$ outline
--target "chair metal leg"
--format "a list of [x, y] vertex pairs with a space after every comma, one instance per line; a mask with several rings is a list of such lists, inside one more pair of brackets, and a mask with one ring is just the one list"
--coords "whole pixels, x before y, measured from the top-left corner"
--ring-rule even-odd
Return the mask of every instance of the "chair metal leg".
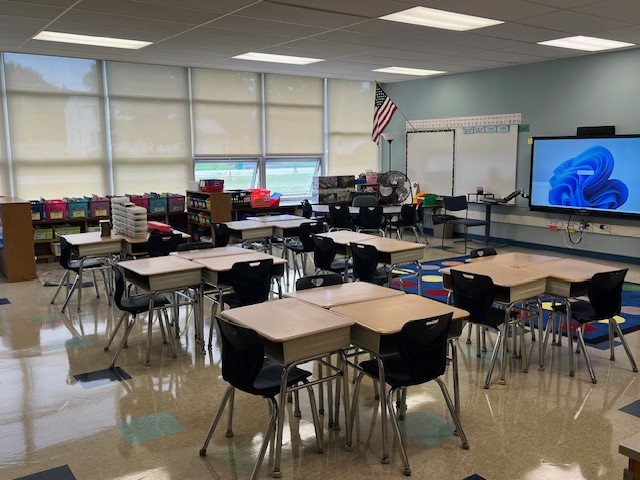
[[587, 364], [587, 367], [590, 374], [592, 383], [595, 384], [597, 383], [597, 379], [595, 375], [589, 355], [587, 351], [584, 339], [584, 323], [578, 327], [578, 343], [581, 348], [583, 352], [584, 357]]
[[463, 449], [467, 450], [469, 449], [469, 445], [457, 412], [453, 403], [452, 402], [446, 386], [440, 377], [437, 377], [435, 380], [439, 385], [444, 397], [453, 420], [456, 427], [456, 431], [460, 438]]
[[397, 414], [394, 410], [393, 394], [397, 390], [391, 388], [387, 395], [387, 402], [386, 400], [387, 407], [396, 439], [397, 440], [401, 458], [404, 468], [403, 472], [405, 476], [411, 476], [411, 469], [409, 464], [407, 455], [406, 450], [403, 443], [401, 433], [399, 428]]
[[230, 396], [229, 404], [229, 408], [227, 424], [227, 430], [225, 434], [226, 437], [229, 438], [233, 437], [234, 433], [233, 432], [233, 414], [234, 410], [235, 392], [235, 388], [234, 390]]
[[115, 326], [113, 331], [110, 336], [107, 344], [104, 348], [104, 351], [108, 351], [113, 341], [123, 322], [125, 318], [129, 315], [128, 312], [122, 312], [116, 325]]
[[502, 331], [498, 329], [498, 333], [492, 354], [489, 369], [487, 373], [484, 385], [484, 389], [488, 389], [490, 384], [492, 373], [494, 368], [498, 353], [501, 349], [502, 344], [504, 335]]
[[66, 269], [58, 285], [50, 302], [52, 304], [54, 304], [57, 297], [64, 284], [68, 287], [68, 278], [70, 271]]
[[[322, 426], [319, 420], [315, 397], [312, 386], [307, 386], [306, 389], [308, 393], [309, 397], [310, 406], [312, 414], [313, 421], [316, 438], [316, 446], [318, 454], [324, 453], [323, 435], [323, 431]], [[306, 384], [309, 382], [305, 379], [304, 382]]]
[[220, 405], [217, 411], [212, 424], [205, 439], [204, 443], [199, 452], [199, 456], [205, 456], [208, 445], [212, 436], [223, 413], [228, 400], [231, 395], [235, 389], [233, 386], [229, 385], [226, 390]]
[[111, 365], [110, 363], [110, 368], [115, 368], [115, 362], [119, 354], [126, 343], [129, 335], [132, 329], [135, 324], [135, 316], [131, 316], [127, 314], [126, 317], [127, 321], [126, 322], [126, 328], [122, 339], [114, 356]]
[[[64, 312], [77, 286], [79, 279], [81, 279], [80, 275], [76, 275], [75, 279], [73, 283], [70, 288], [69, 286], [67, 289], [67, 295], [65, 299], [65, 301], [61, 309], [61, 312], [65, 313]], [[80, 298], [79, 296], [79, 300], [80, 302]]]
[[611, 319], [610, 322], [613, 322], [616, 332], [623, 346], [631, 364], [633, 372], [638, 372], [638, 368], [635, 361], [631, 351], [623, 334], [620, 328], [615, 319]]

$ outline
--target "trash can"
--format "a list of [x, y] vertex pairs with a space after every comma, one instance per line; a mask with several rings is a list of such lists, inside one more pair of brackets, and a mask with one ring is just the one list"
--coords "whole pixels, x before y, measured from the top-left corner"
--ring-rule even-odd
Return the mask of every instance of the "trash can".
[[[448, 220], [454, 219], [457, 217], [450, 215], [445, 215], [442, 214], [438, 215], [434, 215], [432, 220], [433, 228], [433, 232], [434, 238], [443, 238], [449, 239], [453, 237], [453, 224], [444, 224]], [[444, 238], [443, 236], [443, 230], [444, 232]]]

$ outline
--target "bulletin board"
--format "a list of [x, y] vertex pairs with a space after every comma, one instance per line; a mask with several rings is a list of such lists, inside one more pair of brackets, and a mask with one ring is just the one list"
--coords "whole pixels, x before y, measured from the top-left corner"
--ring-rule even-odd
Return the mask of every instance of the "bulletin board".
[[477, 186], [482, 186], [485, 192], [493, 193], [497, 197], [502, 197], [513, 191], [516, 187], [517, 143], [518, 125], [499, 125], [495, 126], [458, 127], [448, 130], [407, 132], [407, 175], [413, 184], [419, 184], [421, 191], [445, 195], [460, 195], [475, 192]]

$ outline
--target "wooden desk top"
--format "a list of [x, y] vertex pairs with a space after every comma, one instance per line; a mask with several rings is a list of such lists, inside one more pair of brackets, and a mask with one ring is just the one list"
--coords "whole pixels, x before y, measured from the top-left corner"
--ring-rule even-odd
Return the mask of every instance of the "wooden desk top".
[[356, 232], [345, 230], [340, 230], [336, 231], [318, 234], [318, 236], [322, 236], [332, 238], [335, 243], [342, 245], [347, 245], [352, 242], [362, 242], [369, 239], [381, 238], [374, 235], [363, 233]]
[[200, 249], [187, 251], [171, 252], [170, 255], [190, 260], [201, 258], [208, 258], [232, 255], [240, 255], [248, 253], [252, 253], [249, 250], [235, 246], [227, 246], [223, 247]]
[[264, 223], [280, 222], [284, 221], [293, 220], [308, 220], [302, 217], [295, 215], [285, 214], [280, 215], [276, 215], [254, 216], [246, 217], [246, 220], [252, 221], [256, 221]]
[[108, 243], [121, 242], [123, 239], [123, 237], [117, 234], [111, 234], [110, 236], [102, 237], [99, 232], [87, 232], [83, 233], [62, 235], [69, 243], [74, 246], [86, 245], [102, 243]]
[[631, 459], [636, 461], [640, 461], [640, 434], [637, 434], [623, 441], [619, 445], [619, 453], [626, 456]]
[[[150, 234], [148, 232], [144, 238], [134, 238], [126, 236], [119, 234], [120, 237], [126, 242], [131, 244], [135, 244], [146, 243]], [[177, 234], [181, 235], [184, 240], [192, 238], [189, 234], [178, 230], [172, 230], [171, 234]]]
[[154, 257], [123, 261], [119, 262], [118, 265], [125, 269], [129, 270], [141, 276], [149, 276], [167, 274], [186, 271], [203, 269], [203, 265], [175, 256], [164, 256], [160, 257]]
[[469, 259], [468, 261], [472, 263], [475, 262], [490, 262], [503, 265], [520, 266], [524, 266], [535, 263], [554, 261], [560, 260], [562, 258], [552, 256], [532, 253], [512, 252]]
[[[383, 214], [397, 214], [401, 212], [402, 205], [383, 205]], [[312, 207], [313, 211], [317, 213], [329, 213], [329, 204], [313, 204]], [[359, 207], [348, 206], [350, 214], [359, 214]]]
[[250, 220], [240, 220], [238, 221], [225, 222], [231, 230], [239, 231], [257, 229], [271, 228], [272, 226], [266, 223]]
[[595, 263], [594, 262], [563, 258], [552, 262], [548, 262], [532, 264], [527, 265], [526, 268], [533, 271], [542, 272], [548, 277], [556, 278], [570, 282], [582, 282], [590, 280], [593, 275], [597, 273], [608, 272], [614, 271], [620, 269], [617, 267]]
[[301, 217], [295, 219], [281, 220], [270, 222], [267, 224], [276, 228], [285, 229], [294, 228], [298, 228], [302, 223], [306, 223], [313, 222], [313, 220], [308, 219]]
[[330, 311], [293, 298], [286, 298], [248, 306], [224, 310], [221, 314], [224, 318], [253, 329], [259, 333], [262, 337], [274, 342], [284, 342], [340, 328], [349, 327], [355, 322], [351, 319]]
[[238, 255], [229, 255], [214, 257], [196, 258], [192, 261], [209, 270], [220, 272], [223, 271], [230, 271], [233, 265], [234, 264], [239, 262], [256, 261], [267, 259], [273, 259], [274, 265], [282, 265], [287, 263], [288, 260], [261, 252], [251, 252], [250, 250], [244, 249], [246, 253]]
[[331, 308], [336, 306], [368, 301], [375, 299], [406, 295], [403, 291], [380, 286], [365, 282], [352, 282], [339, 285], [320, 287], [294, 292], [285, 292], [283, 296], [297, 299], [324, 308]]
[[414, 320], [432, 317], [451, 312], [454, 320], [462, 320], [468, 316], [468, 312], [453, 306], [434, 300], [413, 294], [404, 295], [372, 300], [355, 304], [343, 305], [334, 307], [329, 310], [341, 314], [354, 320], [356, 324], [360, 325], [381, 335], [386, 335], [400, 332], [405, 323]]
[[381, 252], [392, 253], [413, 250], [424, 250], [425, 246], [424, 244], [399, 240], [385, 237], [372, 236], [372, 238], [367, 239], [355, 243], [360, 243], [373, 245]]
[[[521, 285], [539, 280], [544, 279], [549, 275], [543, 271], [537, 271], [530, 269], [530, 264], [526, 267], [517, 267], [509, 265], [502, 265], [491, 262], [474, 262], [466, 264], [439, 270], [444, 275], [450, 275], [450, 271], [454, 269], [459, 271], [485, 275], [491, 277], [495, 285], [508, 288]], [[541, 267], [547, 263], [532, 264]]]

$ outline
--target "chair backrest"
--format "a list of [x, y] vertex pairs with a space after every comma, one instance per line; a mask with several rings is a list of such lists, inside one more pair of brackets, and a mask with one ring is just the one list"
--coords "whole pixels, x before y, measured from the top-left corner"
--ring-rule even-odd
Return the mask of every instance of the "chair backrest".
[[329, 206], [329, 218], [328, 222], [331, 228], [351, 228], [350, 215], [348, 206], [331, 204]]
[[350, 245], [353, 265], [352, 267], [354, 276], [358, 279], [365, 282], [371, 280], [372, 276], [378, 265], [379, 253], [377, 249], [374, 245], [370, 245], [352, 242]]
[[495, 285], [490, 277], [483, 275], [468, 273], [455, 270], [451, 270], [453, 289], [453, 300], [455, 306], [469, 312], [468, 320], [472, 322], [477, 322], [481, 323], [484, 318], [485, 314], [492, 305], [495, 297]]
[[461, 195], [457, 196], [443, 196], [443, 204], [445, 211], [460, 211], [467, 210], [468, 206], [467, 199], [465, 195]]
[[228, 226], [224, 223], [213, 223], [212, 225], [214, 233], [213, 243], [215, 247], [222, 247], [227, 246], [230, 238], [230, 231]]
[[296, 291], [309, 289], [313, 288], [326, 286], [337, 285], [344, 283], [341, 275], [334, 273], [328, 274], [323, 274], [304, 277], [298, 279], [295, 285]]
[[362, 228], [367, 229], [379, 229], [381, 225], [383, 216], [383, 206], [360, 206], [359, 209], [359, 214], [360, 224]]
[[122, 299], [124, 295], [125, 289], [125, 281], [124, 276], [120, 268], [116, 263], [111, 265], [115, 284], [115, 288], [113, 294], [114, 301], [116, 305], [120, 310], [124, 310], [122, 303]]
[[474, 249], [470, 251], [470, 258], [477, 258], [487, 256], [492, 256], [497, 254], [497, 251], [492, 247], [483, 247], [485, 248]]
[[314, 246], [313, 250], [314, 254], [314, 264], [316, 268], [324, 270], [330, 270], [331, 265], [337, 253], [337, 246], [332, 238], [322, 236], [314, 235], [313, 240]]
[[305, 218], [310, 219], [313, 213], [313, 209], [309, 201], [305, 199], [301, 202], [302, 216]]
[[71, 245], [64, 237], [60, 237], [60, 247], [61, 249], [59, 262], [62, 268], [66, 270], [69, 269], [70, 262], [71, 260], [71, 256], [72, 252]]
[[300, 224], [299, 229], [299, 238], [305, 252], [309, 252], [313, 251], [313, 235], [324, 232], [324, 224], [320, 220], [315, 222], [305, 222]]
[[416, 204], [403, 204], [401, 208], [400, 215], [400, 219], [404, 225], [413, 225], [417, 222], [416, 213]]
[[358, 195], [353, 198], [352, 203], [352, 207], [361, 207], [376, 206], [380, 204], [376, 195], [371, 195], [365, 194], [363, 195]]
[[445, 372], [447, 359], [447, 340], [449, 327], [452, 317], [452, 312], [438, 316], [409, 322], [403, 326], [398, 339], [398, 350], [401, 358], [408, 369], [409, 379], [408, 384], [415, 385], [427, 382], [436, 378]]
[[623, 269], [615, 271], [594, 274], [589, 283], [588, 290], [588, 298], [595, 312], [596, 318], [603, 319], [609, 319], [619, 314], [621, 310], [622, 292], [625, 277], [627, 273], [628, 269]]
[[168, 237], [157, 234], [150, 234], [147, 243], [147, 251], [150, 257], [168, 256], [170, 252], [176, 251], [178, 245], [182, 243], [183, 239], [181, 234], [172, 234]]
[[262, 259], [264, 260], [240, 262], [234, 263], [231, 269], [231, 284], [240, 301], [240, 304], [244, 306], [263, 302], [267, 300], [270, 292], [273, 267], [273, 259]]
[[188, 251], [206, 249], [214, 248], [214, 245], [210, 242], [190, 242], [188, 243], [182, 243], [177, 246], [176, 251]]
[[221, 367], [223, 379], [236, 388], [247, 393], [255, 393], [254, 383], [264, 363], [264, 349], [263, 342], [258, 333], [253, 330], [227, 321], [219, 317], [215, 317], [221, 333], [222, 346], [221, 357], [222, 367]]

